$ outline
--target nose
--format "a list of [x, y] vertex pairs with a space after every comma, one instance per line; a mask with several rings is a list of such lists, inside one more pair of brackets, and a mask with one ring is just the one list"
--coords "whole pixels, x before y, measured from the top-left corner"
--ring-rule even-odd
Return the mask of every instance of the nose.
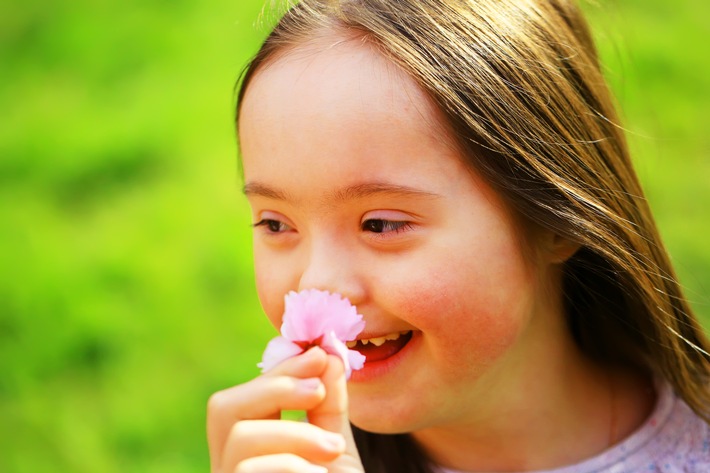
[[299, 290], [310, 289], [317, 289], [337, 293], [348, 298], [351, 303], [356, 305], [365, 298], [365, 288], [358, 271], [356, 255], [351, 251], [334, 244], [321, 243], [312, 245], [299, 280]]

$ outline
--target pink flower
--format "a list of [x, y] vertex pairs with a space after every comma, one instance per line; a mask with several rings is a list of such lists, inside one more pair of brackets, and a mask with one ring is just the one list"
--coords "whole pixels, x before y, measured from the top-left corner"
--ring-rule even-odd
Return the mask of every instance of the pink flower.
[[314, 346], [319, 346], [326, 352], [340, 357], [344, 364], [347, 379], [352, 371], [363, 368], [365, 356], [354, 350], [349, 350], [344, 342], [354, 340], [363, 329], [365, 324], [355, 307], [345, 298], [338, 294], [311, 289], [296, 293], [292, 291], [285, 296], [285, 309], [280, 335], [270, 341], [265, 349], [262, 360], [258, 365], [265, 373], [286, 359], [304, 352]]

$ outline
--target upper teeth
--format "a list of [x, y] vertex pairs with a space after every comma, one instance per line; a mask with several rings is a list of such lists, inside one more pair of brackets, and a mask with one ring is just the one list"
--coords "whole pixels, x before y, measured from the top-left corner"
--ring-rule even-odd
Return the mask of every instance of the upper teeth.
[[[393, 333], [385, 335], [385, 336], [367, 339], [362, 339], [358, 341], [364, 345], [371, 343], [376, 346], [380, 346], [389, 340], [394, 340], [398, 339], [402, 335], [408, 333], [408, 331], [403, 331], [401, 332]], [[346, 346], [351, 349], [357, 346], [358, 340], [354, 340], [346, 342]]]

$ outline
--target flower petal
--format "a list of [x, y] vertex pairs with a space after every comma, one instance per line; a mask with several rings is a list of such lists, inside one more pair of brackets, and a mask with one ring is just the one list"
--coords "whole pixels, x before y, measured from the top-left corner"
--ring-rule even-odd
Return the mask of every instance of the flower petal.
[[334, 332], [330, 332], [324, 336], [320, 345], [327, 353], [338, 356], [343, 361], [346, 379], [349, 379], [353, 370], [361, 369], [364, 365], [365, 360], [365, 356], [354, 350], [349, 350], [343, 342], [336, 337]]
[[285, 296], [285, 310], [281, 332], [283, 336], [293, 341], [313, 341], [327, 333], [332, 331], [339, 340], [344, 341], [354, 340], [363, 329], [365, 324], [355, 307], [345, 298], [338, 294], [332, 294], [326, 291], [311, 289], [296, 293], [292, 291]]
[[285, 309], [281, 331], [281, 336], [270, 341], [263, 355], [262, 362], [258, 364], [264, 373], [286, 359], [301, 353], [310, 346], [317, 345], [329, 353], [340, 357], [345, 367], [346, 377], [349, 378], [353, 369], [361, 369], [366, 358], [358, 352], [347, 348], [345, 341], [354, 340], [364, 328], [365, 323], [355, 307], [345, 298], [338, 294], [309, 288], [298, 293], [291, 291], [285, 297]]
[[303, 352], [303, 349], [289, 340], [278, 335], [269, 342], [263, 354], [262, 361], [256, 365], [262, 370], [262, 373], [270, 370], [288, 358], [295, 356]]
[[347, 353], [350, 366], [351, 370], [357, 370], [362, 369], [366, 360], [366, 357], [356, 350], [348, 349], [348, 353]]
[[282, 335], [291, 340], [296, 341], [312, 341], [322, 336], [325, 332], [324, 324], [327, 316], [320, 311], [312, 307], [320, 301], [320, 297], [315, 293], [311, 295], [311, 291], [302, 291], [298, 293], [291, 291], [285, 297], [285, 308], [281, 330]]

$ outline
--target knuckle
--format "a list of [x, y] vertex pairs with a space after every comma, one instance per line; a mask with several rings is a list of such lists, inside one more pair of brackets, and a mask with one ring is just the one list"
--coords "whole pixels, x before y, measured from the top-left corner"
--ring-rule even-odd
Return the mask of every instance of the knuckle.
[[273, 387], [275, 394], [281, 396], [291, 394], [297, 390], [297, 383], [296, 379], [288, 376], [280, 376], [273, 379]]
[[229, 438], [232, 443], [233, 441], [235, 445], [238, 445], [246, 439], [253, 433], [253, 429], [251, 427], [253, 423], [252, 421], [238, 421], [231, 426], [229, 434]]
[[250, 462], [248, 461], [243, 460], [236, 464], [233, 470], [233, 473], [248, 473], [254, 471], [253, 468], [250, 468]]
[[270, 455], [266, 457], [254, 457], [245, 459], [239, 462], [235, 467], [233, 473], [254, 473], [259, 472], [280, 473], [296, 473], [304, 471], [308, 468], [309, 463], [302, 458], [292, 453], [282, 453], [280, 454]]
[[222, 411], [226, 408], [227, 402], [226, 395], [224, 391], [218, 391], [210, 396], [207, 403], [207, 409], [208, 413], [217, 413]]
[[[262, 463], [251, 458], [238, 462], [233, 471], [235, 473], [254, 473], [260, 470], [258, 463]], [[275, 471], [272, 467], [272, 469], [266, 471], [272, 471], [275, 473]]]

